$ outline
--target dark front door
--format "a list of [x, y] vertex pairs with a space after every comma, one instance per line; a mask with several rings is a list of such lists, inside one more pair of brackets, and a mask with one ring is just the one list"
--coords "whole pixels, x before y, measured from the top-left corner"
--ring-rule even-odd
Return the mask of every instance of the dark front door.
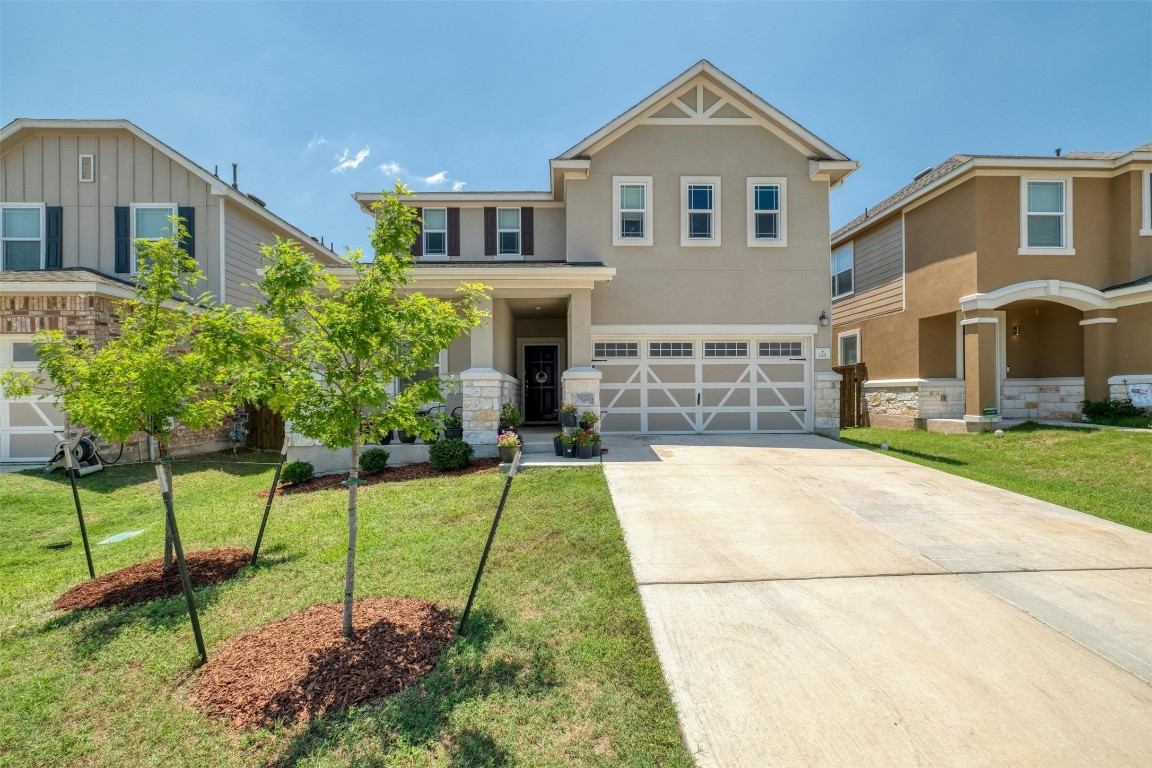
[[526, 422], [552, 421], [556, 420], [557, 403], [558, 345], [526, 345], [524, 349], [525, 387], [525, 406], [524, 417]]

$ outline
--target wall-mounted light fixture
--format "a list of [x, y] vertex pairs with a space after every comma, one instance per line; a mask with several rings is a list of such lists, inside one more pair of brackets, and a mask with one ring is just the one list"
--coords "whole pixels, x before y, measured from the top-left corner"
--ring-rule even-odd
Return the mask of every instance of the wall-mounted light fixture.
[[822, 310], [821, 314], [819, 318], [819, 322], [820, 326], [824, 326], [825, 327], [829, 325], [830, 321], [827, 315], [826, 311]]
[[1020, 336], [1020, 327], [1018, 324], [1014, 325], [1012, 331], [1014, 336]]

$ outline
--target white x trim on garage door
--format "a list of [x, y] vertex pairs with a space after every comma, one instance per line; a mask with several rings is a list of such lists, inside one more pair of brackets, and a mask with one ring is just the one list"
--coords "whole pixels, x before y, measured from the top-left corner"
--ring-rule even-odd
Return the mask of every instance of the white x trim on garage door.
[[594, 367], [601, 371], [602, 430], [606, 433], [676, 434], [681, 433], [810, 432], [812, 428], [811, 407], [812, 389], [811, 336], [785, 336], [729, 338], [695, 336], [665, 336], [640, 338], [594, 337]]

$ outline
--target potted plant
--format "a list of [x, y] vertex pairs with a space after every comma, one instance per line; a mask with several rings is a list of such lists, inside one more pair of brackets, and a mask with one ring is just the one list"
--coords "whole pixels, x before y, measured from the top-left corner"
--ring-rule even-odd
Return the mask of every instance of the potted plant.
[[463, 423], [461, 417], [454, 411], [444, 415], [442, 419], [442, 423], [445, 439], [462, 439], [463, 435]]
[[518, 434], [517, 430], [524, 422], [523, 416], [515, 404], [511, 402], [506, 402], [501, 406], [500, 419], [500, 432], [511, 431]]
[[596, 454], [596, 447], [599, 443], [599, 435], [591, 430], [585, 429], [575, 433], [577, 446], [576, 457], [583, 459], [593, 458]]
[[389, 445], [393, 438], [393, 430], [389, 429], [387, 430], [382, 430], [377, 432], [377, 439], [379, 444], [384, 445]]
[[562, 436], [561, 440], [563, 456], [567, 458], [575, 458], [577, 453], [578, 443], [579, 438], [577, 432]]
[[565, 435], [563, 431], [560, 431], [554, 434], [553, 440], [555, 456], [564, 456], [564, 445], [563, 440]]
[[501, 461], [510, 462], [514, 460], [518, 451], [520, 450], [520, 442], [519, 437], [515, 432], [509, 431], [504, 431], [498, 436], [497, 443]]
[[595, 411], [589, 410], [584, 410], [579, 417], [579, 425], [582, 430], [591, 430], [599, 420], [599, 416]]
[[576, 406], [569, 404], [565, 404], [560, 407], [559, 412], [560, 425], [563, 427], [575, 427], [577, 424], [577, 410]]
[[434, 414], [428, 413], [417, 417], [417, 432], [425, 444], [431, 445], [438, 441], [440, 434], [440, 419]]

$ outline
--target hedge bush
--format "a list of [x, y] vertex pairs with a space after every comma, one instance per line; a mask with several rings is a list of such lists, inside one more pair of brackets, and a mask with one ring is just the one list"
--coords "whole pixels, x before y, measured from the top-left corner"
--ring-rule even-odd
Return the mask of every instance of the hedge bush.
[[429, 461], [437, 470], [446, 471], [460, 469], [468, 465], [472, 459], [474, 454], [473, 446], [459, 438], [452, 438], [439, 441], [429, 447]]
[[314, 473], [314, 467], [311, 463], [304, 461], [292, 461], [286, 463], [283, 467], [281, 473], [281, 480], [285, 482], [296, 484], [305, 482], [313, 477]]
[[360, 469], [363, 474], [375, 474], [385, 469], [390, 455], [388, 451], [377, 448], [373, 448], [364, 451], [360, 458]]

